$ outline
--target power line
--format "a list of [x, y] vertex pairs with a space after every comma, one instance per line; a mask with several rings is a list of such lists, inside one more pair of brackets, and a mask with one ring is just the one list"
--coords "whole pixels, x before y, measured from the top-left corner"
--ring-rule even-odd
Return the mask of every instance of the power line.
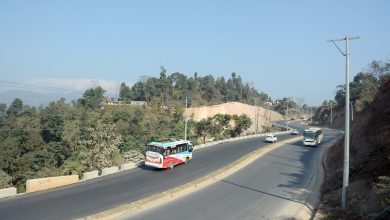
[[53, 87], [37, 86], [32, 84], [22, 83], [10, 81], [0, 80], [0, 87], [5, 87], [18, 88], [30, 90], [37, 90], [53, 92], [67, 92], [72, 90]]

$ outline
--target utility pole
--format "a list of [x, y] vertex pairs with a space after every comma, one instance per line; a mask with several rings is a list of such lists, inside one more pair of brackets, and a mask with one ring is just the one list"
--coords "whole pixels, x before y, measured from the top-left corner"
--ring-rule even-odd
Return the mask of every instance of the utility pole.
[[272, 111], [270, 115], [271, 115], [271, 120], [270, 118], [271, 124], [271, 132], [273, 132], [273, 128], [272, 117], [272, 113], [274, 110], [274, 106], [272, 103]]
[[257, 103], [258, 98], [254, 98], [255, 104], [255, 134], [259, 133], [258, 132], [258, 101]]
[[331, 124], [331, 128], [333, 128], [333, 121], [332, 108], [332, 102], [330, 102], [330, 104], [331, 110], [330, 108], [331, 112], [330, 122]]
[[313, 110], [312, 112], [313, 108], [314, 107], [310, 107], [310, 112], [311, 118], [310, 116], [311, 122], [312, 125], [313, 114]]
[[185, 104], [185, 134], [184, 139], [187, 140], [187, 108], [188, 102], [188, 98], [186, 95]]
[[288, 104], [287, 102], [287, 107], [286, 118], [287, 116], [286, 125], [286, 131], [288, 131], [288, 124], [289, 116], [288, 118], [289, 111]]
[[[342, 209], [347, 212], [348, 206], [348, 197], [349, 175], [349, 135], [350, 137], [349, 130], [349, 111], [350, 101], [349, 94], [350, 96], [349, 85], [349, 41], [352, 40], [356, 39], [360, 39], [360, 37], [350, 37], [346, 36], [346, 37], [339, 39], [328, 40], [328, 42], [332, 42], [346, 59], [345, 88], [345, 123], [344, 146], [344, 161], [343, 174], [342, 197]], [[346, 52], [344, 53], [335, 42], [337, 41], [345, 41], [346, 43]]]
[[350, 102], [351, 108], [351, 121], [353, 121], [354, 115], [353, 117], [354, 113], [354, 110], [352, 101]]

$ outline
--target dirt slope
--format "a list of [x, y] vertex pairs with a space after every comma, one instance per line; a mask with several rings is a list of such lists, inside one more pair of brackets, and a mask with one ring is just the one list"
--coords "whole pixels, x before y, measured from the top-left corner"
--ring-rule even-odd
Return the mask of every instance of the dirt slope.
[[[219, 113], [221, 114], [238, 115], [245, 114], [252, 119], [252, 126], [246, 132], [255, 132], [255, 106], [245, 104], [238, 102], [229, 102], [227, 103], [210, 106], [196, 107], [192, 108], [188, 108], [188, 113], [195, 121], [199, 121], [208, 117], [211, 117]], [[265, 128], [270, 126], [269, 120], [270, 114], [270, 110], [258, 106], [258, 131], [260, 132], [264, 130]], [[282, 120], [283, 116], [276, 112], [272, 111], [271, 116], [271, 120]]]
[[349, 210], [346, 215], [341, 210], [341, 190], [342, 178], [343, 156], [343, 139], [329, 149], [326, 160], [327, 176], [326, 181], [323, 187], [323, 204], [318, 212], [324, 214], [324, 219], [338, 219], [342, 218], [351, 219], [390, 219], [390, 117], [390, 81], [387, 81], [380, 89], [379, 93], [372, 103], [371, 103], [357, 115], [351, 125], [350, 150], [350, 163]]

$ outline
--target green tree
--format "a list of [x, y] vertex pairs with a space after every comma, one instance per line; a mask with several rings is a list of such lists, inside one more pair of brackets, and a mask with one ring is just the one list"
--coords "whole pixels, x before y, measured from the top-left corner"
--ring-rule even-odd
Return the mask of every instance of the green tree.
[[209, 133], [211, 126], [211, 120], [202, 119], [196, 124], [195, 128], [195, 132], [198, 136], [202, 137], [203, 141], [204, 144], [206, 140], [206, 138], [209, 134]]
[[231, 131], [231, 135], [232, 137], [236, 137], [242, 134], [242, 132], [248, 129], [252, 124], [252, 122], [250, 118], [245, 114], [239, 116], [237, 115], [233, 115], [233, 117], [232, 117], [234, 121], [235, 126], [234, 127]]
[[53, 115], [49, 115], [47, 118], [45, 118], [42, 132], [42, 136], [46, 143], [53, 141], [54, 142], [60, 142], [62, 137], [62, 135], [64, 128], [64, 119], [60, 116]]
[[83, 137], [79, 143], [79, 149], [81, 154], [85, 157], [84, 162], [86, 166], [90, 169], [100, 169], [114, 165], [119, 165], [115, 163], [117, 163], [120, 156], [119, 153], [118, 146], [121, 142], [121, 138], [115, 131], [115, 126], [110, 124], [105, 124], [100, 121], [96, 121], [93, 125], [91, 123], [90, 127], [86, 128]]
[[6, 113], [7, 107], [5, 103], [0, 103], [0, 118], [3, 117], [7, 116], [6, 115]]
[[83, 104], [82, 105], [87, 107], [93, 109], [100, 107], [102, 104], [104, 97], [105, 90], [101, 87], [99, 86], [97, 87], [88, 89], [84, 92], [83, 97], [82, 99], [79, 99], [79, 103]]
[[6, 112], [9, 117], [13, 117], [18, 116], [23, 112], [23, 101], [21, 99], [17, 98], [16, 99], [15, 98], [9, 107]]
[[131, 101], [132, 97], [131, 91], [129, 87], [123, 82], [122, 82], [120, 87], [120, 91], [119, 96], [120, 100], [125, 101], [123, 102], [129, 103]]
[[0, 169], [0, 189], [11, 187], [12, 187], [12, 177], [7, 174], [7, 173]]

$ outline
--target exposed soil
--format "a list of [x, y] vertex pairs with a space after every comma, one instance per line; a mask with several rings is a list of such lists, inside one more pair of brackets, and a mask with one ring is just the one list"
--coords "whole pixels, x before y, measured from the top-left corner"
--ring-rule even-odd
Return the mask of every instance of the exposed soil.
[[[238, 115], [245, 114], [252, 119], [252, 126], [246, 132], [254, 132], [256, 123], [255, 114], [256, 107], [238, 102], [229, 102], [227, 103], [210, 106], [199, 107], [187, 108], [188, 113], [195, 121], [199, 121], [206, 118], [211, 117], [219, 113], [221, 114]], [[258, 106], [258, 133], [264, 130], [268, 127], [270, 127], [270, 110]], [[277, 112], [271, 110], [271, 120], [282, 120], [283, 116]]]
[[[344, 213], [341, 208], [341, 194], [343, 163], [344, 140], [342, 139], [329, 149], [325, 162], [327, 172], [327, 176], [322, 188], [323, 195], [322, 199], [322, 203], [318, 211], [317, 219], [390, 219], [390, 177], [390, 136], [390, 81], [387, 81], [380, 89], [379, 93], [372, 103], [371, 103], [360, 112], [356, 114], [354, 120], [351, 124], [350, 129], [350, 164], [349, 207], [348, 212]], [[336, 123], [337, 127], [343, 127], [340, 118]], [[338, 111], [338, 117], [344, 118], [342, 111]]]

